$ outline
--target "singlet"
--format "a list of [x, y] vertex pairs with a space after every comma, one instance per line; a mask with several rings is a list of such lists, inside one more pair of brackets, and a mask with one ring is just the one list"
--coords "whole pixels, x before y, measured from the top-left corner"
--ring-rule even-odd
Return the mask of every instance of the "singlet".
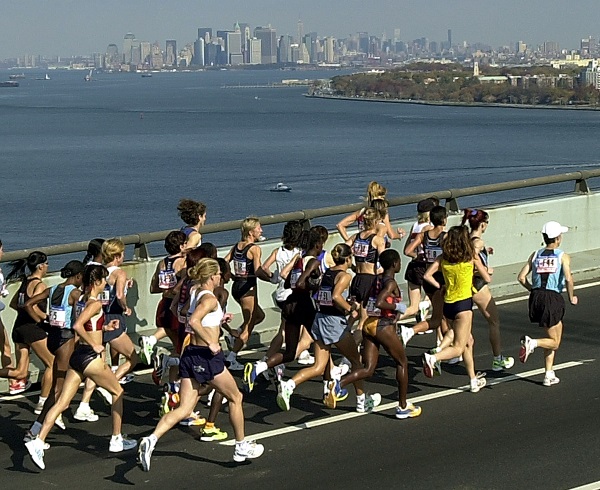
[[255, 278], [254, 264], [253, 259], [248, 258], [248, 252], [251, 247], [255, 245], [254, 243], [250, 243], [241, 250], [239, 250], [237, 244], [233, 247], [233, 251], [232, 255], [234, 280], [246, 280], [250, 278]]
[[[90, 318], [84, 325], [85, 331], [90, 332], [102, 331], [103, 329], [105, 317], [104, 315], [104, 311], [101, 307], [100, 312]], [[86, 306], [87, 302], [78, 301], [76, 305], [76, 316], [78, 317]], [[88, 299], [99, 300], [99, 298], [89, 297]]]
[[300, 277], [305, 269], [306, 265], [310, 262], [310, 260], [316, 257], [308, 255], [303, 255], [303, 257], [298, 259], [295, 263], [289, 275], [289, 279], [290, 289], [297, 290], [297, 283]]
[[184, 226], [179, 230], [182, 232], [186, 235], [186, 238], [188, 238], [190, 234], [196, 231], [197, 231], [194, 227], [187, 225], [185, 226]]
[[[422, 232], [424, 228], [431, 225], [429, 222], [419, 223], [417, 222], [413, 224], [411, 231], [410, 239], [409, 243], [415, 240], [418, 235]], [[417, 246], [416, 252], [416, 256], [413, 260], [420, 262], [424, 262], [425, 260], [424, 254], [423, 243], [422, 243]]]
[[[300, 249], [296, 248], [289, 250], [282, 246], [278, 248], [275, 259], [278, 273], [288, 264], [296, 254], [300, 252]], [[280, 278], [275, 294], [276, 301], [285, 301], [289, 296], [292, 292], [292, 290], [285, 287], [285, 280]]]
[[339, 270], [333, 270], [329, 269], [323, 274], [320, 286], [317, 292], [317, 297], [318, 311], [324, 315], [344, 317], [345, 313], [336, 306], [333, 300], [333, 292], [337, 275], [343, 271]]
[[177, 285], [178, 281], [178, 277], [174, 267], [175, 261], [181, 256], [168, 256], [163, 259], [164, 267], [158, 271], [158, 287], [163, 290], [169, 290], [173, 288]]
[[473, 297], [473, 273], [474, 267], [472, 262], [462, 262], [453, 264], [442, 258], [441, 267], [446, 287], [446, 290], [444, 299], [445, 303], [453, 303]]
[[[217, 309], [205, 315], [201, 322], [202, 328], [220, 328], [224, 313], [220, 304], [217, 299]], [[191, 327], [190, 328], [189, 322], [202, 296], [209, 294], [216, 298], [213, 293], [207, 290], [201, 290], [196, 294], [198, 290], [194, 290], [191, 295], [190, 300], [190, 306], [187, 315], [185, 332], [191, 334], [195, 333]]]
[[76, 287], [73, 285], [61, 286], [63, 285], [56, 285], [51, 288], [49, 296], [50, 301], [48, 322], [53, 327], [61, 329], [72, 329], [72, 324], [73, 309], [69, 302], [69, 297], [71, 293]]
[[[23, 307], [30, 298], [27, 292], [29, 284], [33, 281], [41, 281], [41, 278], [26, 278], [21, 284], [16, 294], [18, 295], [18, 305], [19, 307], [15, 321], [14, 328], [27, 324], [38, 324], [27, 312]], [[37, 305], [41, 311], [45, 312], [47, 307], [47, 300], [42, 300]]]
[[[381, 291], [389, 281], [393, 279], [393, 277], [387, 276], [378, 276], [370, 292], [366, 307], [367, 315], [370, 317], [395, 318], [397, 312], [393, 310], [382, 310], [376, 307], [377, 299]], [[393, 298], [395, 303], [402, 300], [401, 291], [398, 299], [391, 296], [387, 298]]]
[[429, 231], [425, 231], [424, 234], [422, 243], [423, 247], [423, 254], [425, 262], [429, 264], [434, 263], [438, 256], [442, 255], [442, 249], [441, 244], [444, 236], [447, 232], [442, 232], [438, 237], [434, 239], [429, 236]]
[[378, 259], [378, 253], [377, 248], [373, 247], [372, 242], [377, 235], [375, 233], [366, 238], [362, 238], [360, 233], [356, 235], [356, 236], [352, 246], [352, 252], [355, 258], [356, 263], [369, 263], [376, 264]]
[[544, 248], [537, 251], [532, 261], [532, 289], [541, 289], [554, 291], [560, 294], [564, 288], [565, 280], [562, 264], [562, 258], [564, 251], [557, 249], [550, 249]]
[[[124, 311], [121, 305], [117, 300], [116, 295], [116, 281], [112, 286], [107, 283], [105, 288], [98, 298], [101, 302], [103, 306], [104, 312], [108, 314], [117, 314], [122, 315]], [[116, 270], [121, 268], [117, 266], [111, 266], [107, 267], [108, 273], [108, 278]], [[124, 294], [126, 297], [128, 289], [126, 283], [124, 290]]]

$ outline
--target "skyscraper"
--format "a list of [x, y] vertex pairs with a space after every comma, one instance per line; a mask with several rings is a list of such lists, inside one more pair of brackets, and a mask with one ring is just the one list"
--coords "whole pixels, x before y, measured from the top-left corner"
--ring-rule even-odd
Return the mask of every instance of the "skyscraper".
[[177, 67], [177, 51], [176, 40], [166, 40], [165, 59], [165, 66]]
[[447, 37], [448, 49], [451, 49], [452, 47], [452, 30], [450, 29], [448, 29], [447, 33]]
[[135, 41], [135, 36], [133, 33], [129, 32], [124, 36], [123, 47], [123, 62], [126, 64], [131, 63], [131, 50], [134, 39]]
[[254, 37], [255, 37], [261, 40], [261, 64], [277, 64], [277, 45], [276, 30], [270, 27], [257, 27], [254, 31]]
[[257, 38], [251, 38], [249, 41], [249, 64], [261, 64], [261, 40]]
[[203, 38], [205, 43], [209, 43], [212, 39], [212, 32], [213, 32], [212, 28], [208, 28], [204, 27], [206, 28], [198, 28], [198, 39], [199, 39]]
[[194, 43], [194, 56], [192, 62], [193, 65], [200, 66], [205, 66], [205, 43], [204, 38], [200, 37]]
[[335, 41], [333, 37], [327, 37], [325, 38], [324, 47], [324, 54], [325, 62], [328, 63], [334, 63], [335, 61], [335, 56], [334, 45]]

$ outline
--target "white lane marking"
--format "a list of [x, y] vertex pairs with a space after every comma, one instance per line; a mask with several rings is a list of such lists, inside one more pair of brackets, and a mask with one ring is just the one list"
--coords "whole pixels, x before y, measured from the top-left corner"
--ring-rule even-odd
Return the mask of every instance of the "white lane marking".
[[596, 482], [570, 489], [571, 490], [596, 490], [600, 488], [600, 481], [596, 481]]
[[[269, 438], [293, 432], [339, 422], [367, 415], [366, 413], [351, 412], [343, 414], [321, 418], [304, 423], [263, 432], [247, 436], [247, 439], [256, 440]], [[457, 388], [450, 389], [421, 396], [408, 400], [413, 403], [417, 403], [445, 397], [466, 392], [470, 389], [468, 385]], [[492, 380], [485, 386], [493, 386], [501, 383], [523, 379], [542, 374], [545, 372], [544, 368], [540, 368]], [[554, 366], [555, 371], [579, 366], [589, 362], [593, 362], [593, 360], [583, 360], [579, 361], [571, 361]], [[377, 406], [372, 412], [379, 412], [394, 409], [398, 406], [398, 401]], [[221, 445], [231, 446], [235, 445], [235, 439], [220, 442]]]

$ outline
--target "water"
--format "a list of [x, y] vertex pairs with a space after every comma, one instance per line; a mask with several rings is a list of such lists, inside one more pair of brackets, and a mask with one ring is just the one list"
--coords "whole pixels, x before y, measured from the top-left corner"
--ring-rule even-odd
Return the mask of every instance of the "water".
[[[600, 128], [600, 114], [593, 112], [553, 111], [423, 106], [306, 99], [302, 95], [306, 88], [252, 89], [221, 89], [223, 84], [263, 84], [287, 78], [330, 77], [336, 72], [288, 72], [274, 70], [154, 74], [153, 78], [141, 78], [139, 74], [95, 74], [92, 83], [83, 82], [84, 72], [50, 72], [51, 81], [38, 81], [30, 72], [17, 89], [0, 88], [0, 166], [2, 170], [1, 238], [10, 250], [111, 236], [180, 227], [175, 207], [182, 196], [206, 202], [209, 222], [359, 201], [370, 179], [381, 181], [394, 196], [519, 179], [599, 167], [600, 161], [596, 134]], [[289, 195], [267, 192], [278, 181], [294, 187]], [[540, 191], [519, 191], [519, 196]]]

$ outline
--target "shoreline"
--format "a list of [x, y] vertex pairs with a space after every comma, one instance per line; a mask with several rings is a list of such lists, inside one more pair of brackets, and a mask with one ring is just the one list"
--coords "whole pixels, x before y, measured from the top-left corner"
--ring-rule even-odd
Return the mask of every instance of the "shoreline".
[[600, 110], [600, 105], [596, 107], [575, 105], [560, 105], [556, 106], [552, 105], [513, 104], [475, 102], [471, 103], [446, 101], [433, 101], [406, 99], [391, 99], [359, 97], [336, 96], [334, 95], [302, 94], [308, 98], [312, 98], [338, 100], [379, 103], [390, 103], [409, 104], [433, 106], [446, 106], [495, 108], [527, 109], [546, 110], [572, 110], [595, 111]]

